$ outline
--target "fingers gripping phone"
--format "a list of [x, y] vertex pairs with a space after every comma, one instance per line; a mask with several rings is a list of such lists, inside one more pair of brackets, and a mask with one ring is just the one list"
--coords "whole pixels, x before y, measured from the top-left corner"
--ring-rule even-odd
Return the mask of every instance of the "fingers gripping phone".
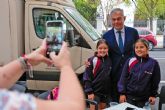
[[47, 55], [49, 58], [49, 53], [54, 51], [57, 55], [58, 54], [62, 46], [62, 43], [64, 39], [63, 28], [63, 21], [61, 20], [57, 20], [53, 21], [47, 21], [46, 24], [46, 39], [48, 48], [47, 49]]

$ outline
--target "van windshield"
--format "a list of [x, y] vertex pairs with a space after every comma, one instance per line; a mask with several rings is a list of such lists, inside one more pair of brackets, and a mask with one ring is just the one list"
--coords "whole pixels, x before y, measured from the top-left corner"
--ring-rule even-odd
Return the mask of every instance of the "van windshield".
[[72, 8], [67, 8], [69, 7], [65, 8], [65, 9], [69, 14], [70, 15], [71, 15], [74, 20], [75, 18], [75, 20], [82, 28], [86, 33], [87, 31], [87, 33], [94, 41], [100, 39], [101, 37], [101, 36], [94, 28], [82, 15], [80, 15], [78, 11]]

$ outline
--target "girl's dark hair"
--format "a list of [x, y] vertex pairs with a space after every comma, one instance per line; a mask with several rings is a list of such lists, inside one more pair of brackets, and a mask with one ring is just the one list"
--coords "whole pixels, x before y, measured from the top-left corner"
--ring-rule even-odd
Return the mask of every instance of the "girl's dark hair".
[[[140, 38], [134, 43], [136, 44], [138, 42], [142, 42], [148, 50], [149, 48], [149, 43], [146, 39], [142, 38]], [[134, 46], [135, 48], [135, 45]]]
[[97, 43], [96, 47], [97, 49], [99, 45], [104, 43], [105, 44], [108, 46], [109, 49], [109, 47], [108, 42], [104, 39], [100, 39]]

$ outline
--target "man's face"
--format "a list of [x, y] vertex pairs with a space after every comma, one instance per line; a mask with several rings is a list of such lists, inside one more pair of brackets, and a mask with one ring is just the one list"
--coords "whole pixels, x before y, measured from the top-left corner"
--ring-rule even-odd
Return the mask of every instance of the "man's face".
[[113, 12], [111, 15], [111, 22], [113, 27], [117, 30], [121, 30], [124, 26], [125, 16], [119, 11], [115, 11], [117, 12]]

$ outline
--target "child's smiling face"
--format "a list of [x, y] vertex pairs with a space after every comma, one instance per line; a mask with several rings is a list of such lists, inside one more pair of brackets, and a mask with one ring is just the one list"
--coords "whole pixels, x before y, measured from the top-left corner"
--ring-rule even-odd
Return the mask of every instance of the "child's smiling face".
[[99, 57], [103, 57], [107, 55], [108, 53], [108, 47], [105, 43], [101, 43], [98, 47], [97, 50], [97, 54]]
[[137, 56], [142, 57], [146, 57], [148, 53], [149, 50], [148, 49], [144, 44], [143, 42], [138, 42], [136, 43], [135, 44], [135, 52]]

